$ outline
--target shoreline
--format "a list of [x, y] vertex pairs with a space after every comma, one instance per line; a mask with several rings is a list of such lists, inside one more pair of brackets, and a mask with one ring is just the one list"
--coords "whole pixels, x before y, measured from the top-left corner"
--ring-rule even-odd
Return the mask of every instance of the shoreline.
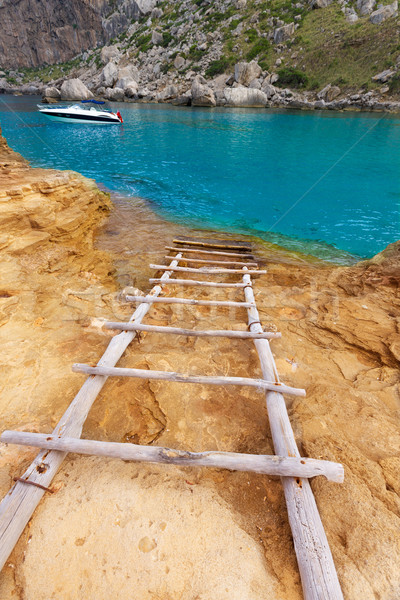
[[[247, 103], [233, 104], [217, 101], [214, 105], [210, 103], [198, 104], [192, 104], [189, 97], [185, 103], [178, 91], [174, 96], [164, 99], [157, 99], [156, 94], [134, 99], [126, 97], [119, 98], [118, 100], [110, 99], [103, 95], [94, 95], [96, 99], [119, 104], [166, 104], [180, 107], [197, 108], [254, 108], [261, 110], [266, 109], [300, 110], [312, 112], [317, 111], [374, 113], [390, 114], [395, 115], [400, 114], [400, 101], [392, 99], [385, 102], [378, 98], [380, 94], [372, 95], [370, 91], [363, 94], [348, 93], [336, 100], [326, 102], [318, 99], [315, 94], [308, 93], [304, 96], [293, 90], [279, 89], [283, 94], [278, 102], [269, 102], [264, 105]], [[53, 103], [62, 102], [72, 102], [77, 101], [78, 97], [65, 98], [61, 101], [46, 97], [45, 92], [49, 86], [42, 83], [42, 87], [33, 84], [33, 91], [27, 91], [28, 85], [4, 87], [0, 90], [0, 94], [19, 96], [39, 96], [43, 102]], [[353, 100], [352, 96], [359, 96]], [[164, 89], [170, 86], [166, 85]]]
[[[251, 223], [246, 228], [246, 223], [241, 228], [241, 224], [229, 223], [207, 223], [204, 225], [196, 221], [195, 217], [183, 219], [180, 215], [173, 212], [174, 207], [170, 208], [171, 213], [167, 211], [155, 201], [148, 199], [144, 196], [143, 200], [146, 204], [149, 210], [155, 211], [160, 217], [165, 219], [170, 222], [172, 221], [189, 229], [198, 229], [222, 231], [228, 230], [235, 234], [248, 235], [264, 242], [279, 250], [280, 247], [285, 251], [299, 253], [306, 256], [314, 256], [318, 260], [322, 260], [334, 265], [353, 265], [361, 260], [365, 260], [372, 256], [366, 252], [358, 254], [351, 250], [351, 243], [350, 249], [344, 250], [332, 243], [318, 239], [317, 233], [315, 239], [313, 239], [313, 233], [309, 231], [300, 232], [296, 238], [296, 230], [294, 230], [291, 238], [290, 233], [286, 234], [273, 231], [266, 234], [261, 228], [261, 224]], [[174, 108], [169, 104], [165, 107], [159, 104], [155, 105], [154, 103], [149, 104], [139, 103], [143, 106], [144, 114], [151, 113], [157, 114], [163, 111], [169, 112], [171, 120], [179, 119], [179, 116], [174, 116]], [[23, 110], [30, 110], [34, 109], [34, 103], [36, 99], [26, 99], [21, 98], [19, 102], [15, 100], [14, 105], [18, 111], [18, 106], [23, 106]], [[125, 195], [129, 198], [132, 198], [123, 192], [112, 190], [108, 187], [107, 191], [111, 191], [121, 198]], [[127, 108], [126, 114], [140, 114], [140, 107], [132, 108], [130, 112]], [[68, 161], [52, 161], [56, 165], [69, 165]], [[334, 241], [335, 240], [334, 233], [332, 230], [325, 235], [329, 240], [329, 234]], [[244, 108], [243, 112], [249, 111], [252, 115], [257, 112], [252, 109]], [[12, 118], [7, 125], [12, 127], [12, 133], [15, 134]], [[11, 109], [13, 97], [8, 97], [8, 105]], [[317, 115], [315, 118], [309, 111], [310, 119], [315, 119], [324, 118]], [[36, 154], [36, 161], [41, 165], [40, 155]], [[274, 114], [274, 109], [266, 109], [266, 113]], [[187, 111], [191, 109], [186, 109], [185, 114], [188, 120], [191, 118]], [[146, 190], [140, 189], [140, 186], [137, 192], [146, 194]], [[299, 114], [298, 110], [291, 110], [293, 115]], [[230, 218], [222, 214], [221, 220]], [[222, 108], [218, 108], [218, 111], [222, 117]], [[302, 232], [304, 236], [309, 232], [309, 237], [301, 237]], [[127, 130], [129, 134], [131, 127], [129, 123]], [[108, 183], [112, 188], [114, 182], [110, 181]], [[342, 241], [339, 236], [336, 241], [339, 243]], [[374, 118], [373, 113], [369, 113], [370, 118]], [[390, 242], [391, 236], [387, 235], [386, 237]], [[79, 169], [79, 165], [75, 164], [73, 166]], [[97, 173], [97, 177], [101, 179], [101, 175]], [[27, 141], [31, 137], [27, 134]], [[267, 222], [265, 229], [269, 228]], [[90, 172], [90, 176], [96, 176]], [[129, 193], [130, 188], [125, 190]], [[374, 250], [380, 251], [379, 247]], [[365, 250], [370, 249], [365, 246]], [[238, 111], [235, 108], [233, 112]], [[205, 110], [205, 115], [208, 109]], [[216, 119], [220, 118], [217, 115]], [[40, 125], [38, 120], [37, 125]], [[7, 104], [7, 97], [5, 101]], [[203, 110], [200, 106], [200, 110]]]
[[[139, 598], [182, 597], [189, 593], [219, 600], [262, 600], [267, 590], [272, 600], [301, 600], [302, 596], [280, 479], [229, 471], [136, 465], [115, 460], [69, 455], [51, 484], [56, 492], [43, 498], [0, 576], [0, 597], [8, 600], [21, 593], [36, 600], [103, 597], [104, 591], [117, 600], [123, 600], [132, 593], [132, 580]], [[398, 296], [400, 243], [395, 243], [371, 260], [350, 267], [310, 264], [257, 245], [256, 250], [268, 272], [254, 281], [262, 325], [276, 327], [284, 336], [272, 346], [279, 371], [286, 384], [307, 388], [307, 398], [287, 401], [296, 438], [302, 455], [338, 461], [345, 465], [345, 482], [339, 486], [318, 478], [311, 481], [346, 599], [392, 599], [400, 588], [398, 529], [400, 448], [398, 382], [400, 300]], [[0, 359], [6, 370], [0, 405], [3, 427], [49, 433], [84, 380], [69, 370], [73, 361], [96, 363], [111, 338], [101, 327], [101, 318], [127, 320], [133, 308], [120, 300], [121, 290], [149, 291], [150, 262], [159, 262], [173, 236], [188, 229], [164, 220], [146, 207], [132, 218], [129, 206], [111, 205], [93, 183], [78, 175], [34, 168], [0, 144], [0, 180], [10, 193], [3, 202], [3, 230], [20, 239], [20, 227], [32, 227], [43, 236], [36, 246], [2, 247], [3, 288], [0, 304], [4, 342]], [[272, 454], [272, 445], [263, 397], [250, 392], [147, 382], [110, 380], [91, 410], [84, 429], [83, 438], [167, 446], [195, 451], [212, 450]], [[209, 340], [145, 334], [130, 347], [120, 366], [204, 373], [232, 372], [243, 376], [260, 369], [251, 347], [223, 340], [211, 344]], [[2, 497], [36, 454], [36, 450], [0, 445], [0, 482]], [[185, 308], [180, 313], [159, 305], [153, 308], [147, 322], [156, 325], [187, 324], [196, 329], [201, 322], [195, 309]], [[227, 315], [235, 328], [244, 321], [240, 309], [223, 313], [200, 310], [216, 330], [226, 328]], [[199, 288], [188, 288], [187, 295], [204, 297]], [[82, 200], [79, 218], [72, 205]], [[56, 206], [60, 209], [54, 222], [50, 217]], [[171, 296], [183, 293], [169, 285]], [[92, 206], [94, 218], [88, 218], [87, 206]]]

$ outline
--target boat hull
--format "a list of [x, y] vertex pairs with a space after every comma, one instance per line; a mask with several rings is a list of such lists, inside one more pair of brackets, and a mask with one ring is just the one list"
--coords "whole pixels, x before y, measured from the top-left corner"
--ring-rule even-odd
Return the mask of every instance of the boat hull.
[[107, 116], [89, 115], [77, 115], [58, 113], [54, 111], [49, 112], [41, 110], [40, 112], [48, 118], [53, 121], [67, 123], [91, 124], [92, 125], [105, 125], [122, 124], [118, 118], [111, 118]]

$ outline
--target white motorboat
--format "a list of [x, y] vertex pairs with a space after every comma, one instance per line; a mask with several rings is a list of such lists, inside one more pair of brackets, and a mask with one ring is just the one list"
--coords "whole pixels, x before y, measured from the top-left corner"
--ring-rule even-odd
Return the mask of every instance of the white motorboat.
[[[93, 106], [81, 106], [77, 104], [68, 106], [62, 105], [46, 105], [38, 104], [39, 112], [53, 121], [61, 122], [87, 124], [119, 124], [123, 123], [122, 116], [118, 110], [116, 114], [109, 109], [98, 109]], [[90, 104], [88, 103], [101, 104], [106, 104], [100, 101], [88, 100], [81, 103]]]

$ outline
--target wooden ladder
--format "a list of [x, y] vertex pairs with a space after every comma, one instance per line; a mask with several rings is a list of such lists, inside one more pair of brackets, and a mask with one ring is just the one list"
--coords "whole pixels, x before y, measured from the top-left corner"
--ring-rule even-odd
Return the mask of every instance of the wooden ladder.
[[[2, 442], [35, 446], [42, 449], [33, 462], [0, 503], [0, 569], [2, 568], [38, 504], [68, 452], [120, 458], [126, 460], [174, 464], [185, 466], [207, 466], [281, 476], [305, 600], [344, 600], [326, 536], [308, 479], [321, 474], [335, 482], [343, 482], [343, 468], [340, 464], [300, 456], [286, 409], [283, 393], [304, 396], [304, 390], [287, 386], [281, 383], [268, 340], [280, 337], [280, 333], [263, 331], [254, 296], [252, 277], [267, 272], [258, 269], [249, 243], [217, 239], [207, 240], [186, 237], [173, 240], [174, 246], [166, 246], [167, 251], [177, 253], [164, 257], [171, 260], [169, 265], [155, 264], [150, 267], [165, 273], [159, 278], [149, 280], [156, 284], [146, 296], [127, 296], [126, 301], [140, 303], [128, 322], [105, 322], [106, 328], [123, 331], [112, 339], [96, 367], [82, 364], [73, 365], [73, 371], [90, 375], [50, 435], [15, 431], [4, 431], [0, 438]], [[196, 453], [159, 447], [94, 441], [80, 439], [82, 429], [90, 409], [109, 376], [124, 376], [187, 383], [251, 386], [265, 391], [268, 415], [276, 455], [272, 456], [209, 451]], [[223, 337], [253, 340], [260, 360], [262, 378], [193, 376], [181, 373], [116, 367], [117, 362], [139, 331], [199, 337]], [[224, 330], [195, 330], [142, 324], [143, 319], [154, 303], [161, 303], [224, 307], [241, 307], [247, 310], [248, 331]], [[243, 290], [244, 302], [221, 301], [159, 296], [167, 282], [179, 286], [231, 287]], [[242, 274], [242, 281], [230, 283], [171, 278], [172, 273], [195, 273], [199, 275], [221, 275]], [[197, 265], [204, 264], [204, 267], [179, 267], [180, 261]], [[203, 258], [190, 258], [194, 254]]]

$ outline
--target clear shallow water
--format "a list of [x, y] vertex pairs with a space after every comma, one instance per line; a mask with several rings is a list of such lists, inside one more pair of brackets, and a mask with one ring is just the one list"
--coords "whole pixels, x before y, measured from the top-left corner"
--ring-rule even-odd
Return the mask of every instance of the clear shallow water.
[[125, 196], [139, 196], [149, 201], [153, 209], [170, 219], [193, 226], [216, 227], [257, 235], [287, 247], [337, 261], [351, 260], [351, 256], [370, 257], [400, 237], [400, 116], [358, 113], [315, 113], [242, 109], [193, 109], [156, 105], [120, 104], [124, 120], [123, 127], [102, 127], [52, 123], [36, 111], [37, 98], [0, 96], [0, 123], [11, 147], [23, 154], [33, 165], [75, 170], [95, 179], [109, 189]]

